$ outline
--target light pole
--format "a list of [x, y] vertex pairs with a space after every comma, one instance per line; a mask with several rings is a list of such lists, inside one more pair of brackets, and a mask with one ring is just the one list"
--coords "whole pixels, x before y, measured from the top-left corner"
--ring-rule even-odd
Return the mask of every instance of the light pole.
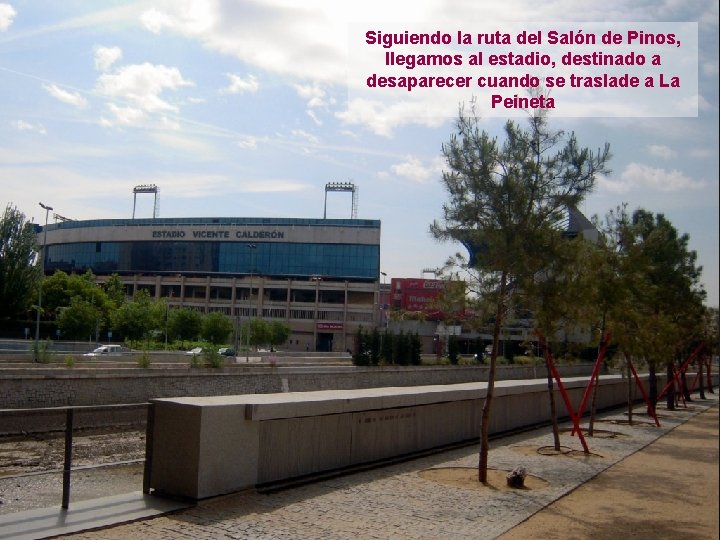
[[44, 278], [46, 245], [47, 229], [49, 213], [53, 208], [45, 205], [41, 202], [39, 202], [40, 207], [46, 210], [46, 214], [45, 225], [43, 229], [43, 243], [40, 260], [40, 266], [42, 275], [39, 287], [37, 313], [36, 320], [35, 337], [34, 360], [38, 362], [40, 325], [40, 316], [42, 308], [42, 279]]
[[380, 272], [382, 277], [382, 284], [380, 296], [381, 305], [382, 313], [384, 320], [383, 326], [387, 329], [389, 325], [389, 319], [387, 309], [388, 311], [389, 303], [388, 301], [383, 302], [383, 295], [385, 295], [385, 300], [389, 300], [389, 293], [385, 286], [385, 278], [387, 278], [387, 274], [384, 272]]
[[165, 334], [165, 349], [167, 352], [168, 348], [168, 334], [169, 312], [169, 303], [172, 298], [173, 294], [173, 292], [171, 288], [169, 295], [169, 300], [166, 301]]
[[256, 244], [246, 244], [250, 250], [250, 279], [249, 302], [248, 325], [246, 332], [246, 363], [249, 362], [250, 322], [252, 318], [252, 299], [253, 283], [254, 261], [254, 255], [256, 247]]

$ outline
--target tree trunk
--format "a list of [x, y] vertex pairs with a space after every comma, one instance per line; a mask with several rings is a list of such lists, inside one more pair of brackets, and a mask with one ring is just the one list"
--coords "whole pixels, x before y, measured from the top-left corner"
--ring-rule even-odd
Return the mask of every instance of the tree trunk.
[[632, 399], [633, 391], [632, 393], [634, 383], [633, 378], [631, 367], [631, 359], [625, 356], [626, 361], [627, 383], [627, 396], [628, 418], [628, 423], [632, 426], [633, 418], [633, 397]]
[[[589, 436], [592, 437], [594, 432], [594, 422], [596, 414], [596, 406], [597, 394], [599, 383], [600, 371], [598, 371], [598, 375], [593, 388], [593, 392], [591, 402], [588, 432]], [[601, 325], [600, 340], [597, 355], [599, 356], [603, 347], [605, 344], [606, 315], [604, 312], [603, 315]], [[606, 366], [607, 356], [603, 361], [603, 365]]]
[[648, 367], [649, 367], [648, 389], [649, 400], [649, 404], [648, 415], [654, 417], [654, 413], [657, 407], [657, 398], [658, 394], [657, 383], [657, 376], [655, 363], [650, 363]]
[[505, 295], [507, 284], [507, 273], [504, 269], [501, 276], [500, 291], [500, 295], [497, 302], [494, 326], [493, 331], [493, 348], [491, 356], [487, 387], [486, 396], [481, 415], [481, 434], [478, 471], [478, 476], [479, 482], [487, 484], [487, 477], [489, 446], [489, 423], [491, 414], [497, 363], [497, 355], [499, 347], [499, 339], [505, 305]]
[[559, 428], [558, 424], [553, 381], [550, 365], [549, 352], [546, 352], [546, 363], [549, 399], [554, 445], [554, 450], [560, 452], [560, 447]]
[[681, 388], [682, 394], [686, 402], [690, 402], [692, 401], [689, 389], [687, 382], [686, 371], [681, 372]]
[[596, 414], [596, 402], [597, 394], [599, 383], [599, 373], [597, 379], [593, 388], [593, 391], [591, 403], [591, 410], [588, 433], [591, 438], [594, 434], [594, 421]]
[[666, 405], [668, 410], [675, 410], [675, 401], [676, 397], [675, 386], [673, 379], [674, 375], [673, 370], [674, 365], [673, 361], [668, 361], [666, 365], [666, 373], [667, 383], [665, 384], [670, 384], [666, 399]]
[[710, 356], [709, 358], [708, 356], [707, 369], [707, 382], [708, 392], [712, 394], [714, 394], [713, 384], [712, 379], [711, 372], [712, 360], [712, 356]]
[[699, 383], [699, 395], [700, 399], [706, 399], [704, 390], [703, 371], [704, 358], [698, 358], [698, 373], [697, 375]]
[[[597, 389], [599, 385], [599, 379], [600, 373], [598, 370], [598, 376], [593, 389], [590, 411], [590, 415], [588, 431], [589, 436], [593, 437], [595, 414], [596, 416], [596, 407]], [[605, 341], [606, 313], [603, 311], [600, 334], [600, 341], [598, 347], [597, 355], [599, 356]], [[602, 361], [605, 365], [606, 360]]]

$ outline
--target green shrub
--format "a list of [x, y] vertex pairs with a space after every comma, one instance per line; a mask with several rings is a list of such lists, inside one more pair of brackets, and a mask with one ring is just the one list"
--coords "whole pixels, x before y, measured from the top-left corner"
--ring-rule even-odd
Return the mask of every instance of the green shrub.
[[71, 355], [67, 354], [64, 359], [65, 366], [68, 368], [72, 368], [74, 367], [76, 362], [75, 358]]
[[460, 357], [459, 362], [458, 360], [458, 365], [468, 366], [471, 365], [476, 365], [479, 363], [478, 362], [475, 358], [471, 357]]
[[140, 356], [137, 361], [138, 368], [139, 367], [145, 369], [149, 368], [151, 362], [149, 353], [145, 350]]
[[204, 365], [214, 368], [221, 368], [224, 364], [224, 357], [220, 354], [216, 348], [205, 348], [202, 353]]
[[205, 367], [205, 363], [204, 358], [200, 355], [193, 355], [190, 360], [190, 364], [191, 368], [200, 368]]
[[47, 339], [43, 341], [35, 341], [32, 343], [31, 350], [32, 351], [34, 360], [40, 363], [46, 364], [50, 362], [52, 359], [53, 354], [50, 350], [52, 346], [52, 340]]
[[532, 365], [539, 364], [543, 361], [542, 358], [535, 356], [519, 355], [513, 357], [513, 363], [520, 365]]

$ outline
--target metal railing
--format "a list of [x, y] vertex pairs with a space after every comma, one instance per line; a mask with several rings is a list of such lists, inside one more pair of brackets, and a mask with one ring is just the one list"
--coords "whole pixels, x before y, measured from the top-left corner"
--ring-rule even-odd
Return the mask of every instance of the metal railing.
[[[65, 412], [64, 437], [64, 456], [62, 474], [62, 495], [61, 508], [65, 510], [69, 508], [72, 475], [73, 439], [75, 416], [75, 411], [86, 412], [98, 412], [147, 407], [144, 469], [143, 476], [143, 493], [150, 494], [150, 481], [152, 457], [152, 434], [154, 423], [154, 407], [152, 403], [143, 403], [85, 406], [73, 406], [24, 409], [10, 409], [0, 410], [0, 417], [5, 413], [15, 415], [28, 415]], [[81, 467], [84, 469], [104, 467], [108, 464]]]

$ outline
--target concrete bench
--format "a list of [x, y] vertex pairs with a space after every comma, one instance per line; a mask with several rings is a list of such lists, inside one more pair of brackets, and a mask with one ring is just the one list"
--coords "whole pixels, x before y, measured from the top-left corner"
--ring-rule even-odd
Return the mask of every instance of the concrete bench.
[[[482, 401], [485, 396], [486, 382], [446, 385], [225, 396], [154, 399], [154, 421], [149, 486], [159, 494], [201, 499], [256, 486], [385, 460], [475, 439], [479, 436]], [[550, 420], [546, 379], [497, 381], [490, 428], [491, 433], [500, 433]], [[598, 394], [598, 408], [620, 405], [627, 399], [626, 381], [617, 376], [604, 376]], [[563, 381], [576, 407], [580, 401], [587, 379], [582, 377]], [[558, 411], [564, 415], [565, 411], [558, 395]]]

